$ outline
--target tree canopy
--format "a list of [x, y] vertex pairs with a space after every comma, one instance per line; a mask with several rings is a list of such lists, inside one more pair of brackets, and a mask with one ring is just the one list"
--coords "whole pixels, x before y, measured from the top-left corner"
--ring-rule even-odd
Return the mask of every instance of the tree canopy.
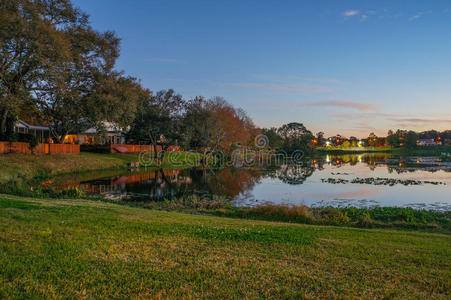
[[88, 126], [94, 126], [102, 120], [110, 118], [124, 126], [130, 119], [136, 107], [134, 101], [137, 84], [130, 78], [123, 78], [121, 74], [113, 70], [116, 60], [119, 55], [119, 40], [112, 31], [98, 32], [91, 27], [88, 16], [76, 8], [67, 0], [1, 0], [0, 5], [0, 107], [1, 114], [0, 133], [4, 137], [8, 115], [20, 116], [28, 108], [36, 108], [45, 122], [51, 126], [53, 138], [60, 143], [68, 132]]

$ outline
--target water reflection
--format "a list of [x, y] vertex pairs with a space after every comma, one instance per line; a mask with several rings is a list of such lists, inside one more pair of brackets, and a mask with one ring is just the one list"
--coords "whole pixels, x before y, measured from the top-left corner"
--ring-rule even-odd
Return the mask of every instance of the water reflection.
[[[72, 177], [55, 179], [54, 186], [58, 188], [78, 187], [90, 194], [99, 194], [114, 198], [126, 199], [130, 201], [161, 201], [165, 199], [195, 195], [209, 199], [218, 196], [234, 200], [236, 205], [255, 205], [256, 201], [268, 201], [277, 203], [286, 202], [295, 204], [344, 206], [348, 205], [363, 206], [401, 206], [424, 207], [427, 203], [431, 208], [449, 209], [451, 202], [447, 196], [450, 192], [450, 180], [451, 164], [439, 162], [434, 158], [423, 158], [399, 157], [383, 154], [353, 155], [327, 156], [305, 161], [299, 165], [260, 166], [241, 168], [234, 167], [222, 169], [193, 168], [182, 170], [168, 170], [158, 169], [123, 172], [117, 171], [106, 173], [92, 173], [81, 175], [77, 178]], [[397, 186], [393, 187], [349, 184], [337, 185], [322, 183], [320, 179], [329, 177], [351, 179], [357, 177], [384, 177], [406, 179], [446, 181], [448, 186], [417, 186], [413, 187]]]
[[312, 176], [315, 170], [315, 166], [310, 162], [306, 162], [301, 165], [283, 165], [279, 167], [279, 168], [267, 173], [267, 176], [274, 179], [275, 178], [279, 179], [281, 182], [292, 185], [298, 185], [302, 184], [311, 176]]

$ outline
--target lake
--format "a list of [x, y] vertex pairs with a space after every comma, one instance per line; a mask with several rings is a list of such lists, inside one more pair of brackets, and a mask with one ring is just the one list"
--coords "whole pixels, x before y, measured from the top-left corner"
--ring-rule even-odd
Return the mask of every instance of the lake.
[[57, 188], [77, 187], [89, 194], [130, 201], [156, 201], [192, 195], [208, 198], [219, 196], [231, 199], [236, 206], [252, 206], [268, 202], [279, 204], [304, 204], [308, 206], [333, 206], [337, 207], [350, 206], [362, 207], [393, 206], [440, 210], [451, 210], [451, 164], [429, 157], [400, 157], [384, 154], [364, 154], [360, 155], [346, 155], [324, 156], [316, 159], [306, 160], [296, 165], [262, 166], [245, 167], [239, 166], [216, 169], [195, 168], [179, 170], [145, 169], [122, 171], [106, 171], [59, 177], [55, 178], [53, 185]]

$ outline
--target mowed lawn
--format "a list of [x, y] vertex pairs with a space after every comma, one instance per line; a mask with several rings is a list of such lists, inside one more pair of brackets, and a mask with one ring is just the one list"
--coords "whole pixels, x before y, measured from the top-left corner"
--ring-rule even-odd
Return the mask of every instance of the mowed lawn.
[[85, 200], [32, 199], [0, 194], [0, 298], [122, 298], [127, 297], [176, 298], [262, 298], [331, 297], [448, 298], [451, 286], [451, 237], [446, 235], [399, 231], [357, 229], [286, 224], [202, 216], [156, 211]]

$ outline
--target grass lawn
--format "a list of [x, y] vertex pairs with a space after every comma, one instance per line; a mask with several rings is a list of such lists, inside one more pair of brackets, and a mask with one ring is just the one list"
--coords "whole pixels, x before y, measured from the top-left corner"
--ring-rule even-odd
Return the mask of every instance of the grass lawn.
[[[44, 174], [51, 175], [109, 169], [118, 168], [125, 168], [131, 162], [139, 161], [139, 153], [112, 154], [92, 153], [83, 152], [78, 155], [38, 155], [16, 154], [4, 154], [0, 155], [0, 182], [4, 182], [17, 179], [17, 178], [30, 179], [35, 176]], [[195, 162], [197, 157], [202, 155], [197, 153], [177, 152], [173, 152], [166, 155], [163, 167], [169, 167], [172, 165], [179, 167], [186, 167]]]
[[400, 298], [448, 298], [451, 287], [451, 241], [450, 235], [382, 230], [371, 230], [276, 223], [164, 212], [86, 200], [31, 199], [0, 194], [0, 298], [80, 298], [120, 298], [127, 297], [239, 298], [354, 297], [373, 298], [377, 297]]

